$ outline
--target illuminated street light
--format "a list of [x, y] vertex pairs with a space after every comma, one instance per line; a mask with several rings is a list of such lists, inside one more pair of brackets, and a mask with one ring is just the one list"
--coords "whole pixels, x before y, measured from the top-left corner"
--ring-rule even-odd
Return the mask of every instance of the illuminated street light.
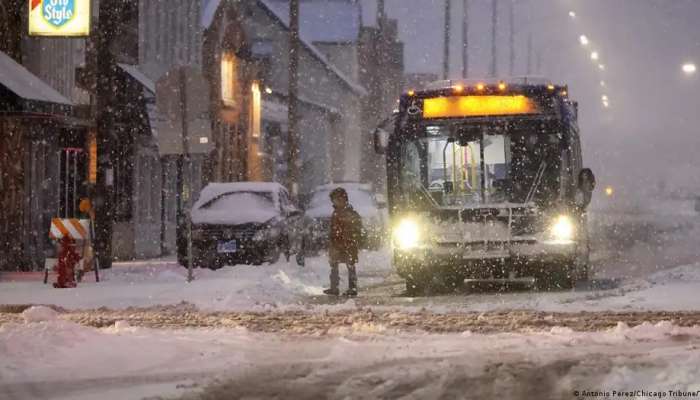
[[593, 51], [590, 56], [593, 61], [595, 61], [599, 60], [599, 53], [597, 51]]
[[695, 74], [697, 70], [696, 65], [693, 63], [687, 63], [682, 65], [682, 70], [684, 73], [685, 74], [689, 76]]
[[602, 103], [605, 108], [609, 108], [610, 104], [609, 106], [609, 102], [605, 101]]
[[599, 64], [598, 66], [600, 70], [604, 71], [606, 68], [604, 64]]
[[602, 101], [607, 102], [608, 100], [608, 96], [604, 94], [603, 96], [602, 94]]
[[601, 80], [600, 82], [600, 86], [602, 87], [606, 87], [606, 82]]
[[605, 188], [605, 194], [609, 197], [610, 197], [614, 194], [614, 190], [612, 186], [609, 186]]
[[568, 15], [572, 18], [576, 18], [576, 13], [573, 11], [569, 11]]
[[589, 40], [586, 35], [581, 35], [579, 38], [581, 45], [586, 46], [589, 44]]

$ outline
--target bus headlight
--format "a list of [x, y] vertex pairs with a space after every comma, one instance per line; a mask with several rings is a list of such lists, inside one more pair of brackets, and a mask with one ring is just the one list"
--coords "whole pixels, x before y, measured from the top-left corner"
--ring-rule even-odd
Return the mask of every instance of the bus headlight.
[[400, 249], [405, 250], [414, 248], [418, 246], [420, 239], [420, 233], [418, 224], [414, 220], [408, 219], [404, 219], [393, 229], [393, 237], [395, 245]]
[[559, 215], [555, 220], [553, 224], [550, 229], [550, 234], [553, 239], [558, 242], [570, 242], [574, 239], [575, 231], [575, 227], [570, 217], [565, 215]]

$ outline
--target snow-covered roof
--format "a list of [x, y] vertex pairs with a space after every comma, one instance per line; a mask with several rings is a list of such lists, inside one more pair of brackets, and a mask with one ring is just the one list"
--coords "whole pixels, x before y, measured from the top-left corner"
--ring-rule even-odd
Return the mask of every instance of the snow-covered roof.
[[200, 25], [203, 29], [207, 29], [211, 26], [212, 22], [222, 0], [202, 0], [201, 4], [200, 21]]
[[[367, 94], [366, 90], [347, 76], [334, 65], [311, 43], [308, 38], [304, 36], [304, 32], [300, 30], [300, 39], [301, 45], [307, 49], [313, 56], [325, 66], [325, 68], [337, 76], [341, 81], [358, 94], [362, 96]], [[278, 3], [272, 0], [258, 0], [258, 3], [261, 7], [264, 10], [281, 24], [287, 31], [289, 28], [289, 17], [288, 8], [282, 3]]]
[[[322, 42], [345, 43], [358, 41], [361, 24], [360, 19], [360, 6], [355, 0], [308, 0], [300, 2], [300, 33], [307, 40], [313, 42]], [[288, 0], [272, 0], [275, 7], [282, 9], [288, 9]]]
[[156, 91], [156, 87], [155, 83], [140, 71], [137, 66], [133, 65], [118, 63], [118, 66], [130, 75], [137, 81], [142, 84], [145, 88], [155, 95]]
[[14, 60], [5, 53], [0, 51], [0, 83], [21, 98], [30, 100], [34, 100], [57, 104], [72, 105], [72, 102], [57, 91]]

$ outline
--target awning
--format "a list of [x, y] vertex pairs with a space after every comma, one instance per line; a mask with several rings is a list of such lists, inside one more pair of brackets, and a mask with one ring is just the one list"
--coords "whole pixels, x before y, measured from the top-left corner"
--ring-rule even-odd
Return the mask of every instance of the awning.
[[138, 68], [136, 65], [118, 63], [117, 65], [135, 81], [141, 85], [144, 89], [144, 95], [146, 111], [150, 128], [151, 134], [154, 138], [158, 138], [158, 130], [157, 132], [158, 123], [163, 117], [157, 110], [155, 101], [156, 87], [155, 83], [143, 73]]
[[144, 74], [134, 65], [130, 65], [126, 64], [118, 63], [118, 66], [127, 73], [138, 82], [142, 85], [149, 91], [151, 95], [155, 95], [156, 90], [155, 83]]
[[71, 111], [72, 102], [3, 52], [0, 51], [0, 113], [33, 113], [46, 114], [69, 115]]

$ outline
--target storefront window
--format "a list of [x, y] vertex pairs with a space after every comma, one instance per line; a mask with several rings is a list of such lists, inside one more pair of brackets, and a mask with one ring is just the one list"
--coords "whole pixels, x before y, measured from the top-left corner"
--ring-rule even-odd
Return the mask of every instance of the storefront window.
[[224, 53], [221, 60], [221, 88], [222, 100], [225, 105], [230, 106], [235, 105], [235, 86], [237, 67], [237, 60], [232, 54]]

